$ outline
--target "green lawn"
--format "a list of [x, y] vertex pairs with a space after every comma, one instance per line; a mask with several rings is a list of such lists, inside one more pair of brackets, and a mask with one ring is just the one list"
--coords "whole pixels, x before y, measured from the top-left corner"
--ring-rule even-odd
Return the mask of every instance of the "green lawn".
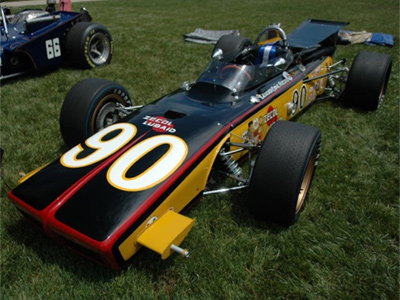
[[[111, 65], [101, 69], [81, 71], [66, 67], [40, 76], [26, 76], [1, 84], [1, 146], [6, 150], [2, 165], [1, 202], [1, 299], [300, 299], [399, 299], [399, 5], [399, 0], [371, 1], [271, 0], [267, 1], [209, 0], [190, 1], [178, 0], [114, 0], [73, 4], [73, 11], [85, 6], [96, 21], [106, 26], [114, 37], [114, 55]], [[328, 101], [319, 102], [296, 120], [320, 128], [323, 140], [321, 157], [305, 211], [297, 224], [286, 231], [257, 221], [246, 211], [243, 194], [230, 194], [205, 198], [187, 214], [198, 221], [183, 243], [192, 253], [188, 261], [174, 254], [166, 262], [144, 248], [127, 269], [116, 272], [90, 262], [59, 245], [23, 219], [7, 197], [8, 189], [15, 187], [21, 171], [27, 172], [53, 160], [65, 150], [58, 126], [60, 108], [67, 91], [78, 81], [91, 76], [114, 80], [124, 85], [139, 103], [147, 103], [177, 88], [185, 81], [195, 80], [209, 60], [213, 46], [184, 43], [182, 35], [198, 29], [239, 29], [242, 35], [254, 40], [260, 30], [271, 23], [281, 23], [287, 33], [308, 18], [349, 21], [348, 30], [389, 33], [396, 37], [396, 45], [392, 48], [362, 45], [339, 46], [335, 58], [347, 57], [351, 62], [359, 51], [374, 51], [391, 54], [393, 58], [392, 74], [384, 104], [378, 112], [362, 113]]]

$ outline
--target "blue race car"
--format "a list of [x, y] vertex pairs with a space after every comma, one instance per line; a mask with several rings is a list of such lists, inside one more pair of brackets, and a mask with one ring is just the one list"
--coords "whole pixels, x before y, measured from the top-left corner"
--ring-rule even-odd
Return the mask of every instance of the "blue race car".
[[91, 22], [92, 18], [86, 9], [82, 8], [78, 13], [74, 12], [60, 11], [51, 12], [46, 10], [23, 10], [12, 16], [9, 9], [1, 7], [1, 17], [0, 80], [22, 74], [31, 71], [46, 71], [60, 66], [66, 61], [73, 66], [81, 68], [93, 68], [109, 64], [112, 57], [113, 47], [111, 33], [102, 25]]

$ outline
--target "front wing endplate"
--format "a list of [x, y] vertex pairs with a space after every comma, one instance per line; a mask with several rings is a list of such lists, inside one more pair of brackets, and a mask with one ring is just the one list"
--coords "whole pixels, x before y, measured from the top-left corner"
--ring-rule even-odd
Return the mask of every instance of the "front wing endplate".
[[161, 255], [162, 259], [165, 259], [169, 257], [171, 253], [171, 246], [179, 246], [194, 225], [195, 219], [191, 219], [173, 211], [170, 210], [152, 224], [138, 237], [137, 242], [140, 244]]

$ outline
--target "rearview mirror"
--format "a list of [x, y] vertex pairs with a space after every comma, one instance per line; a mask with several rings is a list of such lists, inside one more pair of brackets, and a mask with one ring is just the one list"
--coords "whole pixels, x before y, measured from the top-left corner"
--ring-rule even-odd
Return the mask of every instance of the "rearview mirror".
[[273, 64], [269, 64], [268, 63], [267, 68], [269, 67], [273, 67], [279, 70], [284, 70], [286, 66], [286, 60], [283, 58], [278, 58]]
[[216, 49], [213, 54], [212, 57], [213, 59], [220, 60], [222, 59], [224, 53], [223, 53], [222, 49]]

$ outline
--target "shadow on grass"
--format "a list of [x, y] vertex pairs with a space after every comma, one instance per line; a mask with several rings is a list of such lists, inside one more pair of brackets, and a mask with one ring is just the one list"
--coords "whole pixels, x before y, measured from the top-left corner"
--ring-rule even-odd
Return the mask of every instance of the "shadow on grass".
[[[43, 230], [24, 218], [21, 217], [11, 225], [5, 228], [10, 238], [14, 240], [16, 244], [22, 245], [35, 255], [28, 260], [34, 265], [39, 265], [35, 260], [39, 260], [39, 264], [44, 266], [43, 270], [49, 270], [58, 268], [66, 272], [71, 276], [89, 283], [100, 284], [105, 284], [113, 282], [117, 277], [137, 274], [141, 274], [149, 279], [155, 286], [165, 274], [169, 274], [181, 257], [174, 255], [166, 260], [162, 260], [159, 255], [143, 247], [140, 251], [134, 255], [131, 261], [127, 266], [120, 270], [113, 270], [98, 264], [76, 253], [62, 245], [47, 235]], [[228, 194], [231, 202], [232, 202], [231, 217], [239, 226], [254, 228], [267, 231], [273, 234], [278, 234], [286, 229], [267, 223], [254, 217], [246, 208], [246, 192]], [[189, 211], [195, 215], [197, 203], [194, 203], [194, 205], [185, 210], [185, 214]], [[26, 261], [22, 256], [20, 259]]]
[[60, 70], [60, 68], [64, 68], [69, 69], [69, 67], [67, 66], [64, 66], [55, 68], [43, 71], [39, 71], [35, 70], [26, 72], [16, 76], [1, 80], [0, 83], [1, 86], [18, 82], [22, 82], [34, 79], [43, 79], [47, 76]]
[[174, 259], [165, 260], [161, 260], [160, 256], [144, 248], [139, 251], [128, 265], [120, 270], [114, 270], [102, 265], [96, 263], [74, 252], [50, 237], [42, 230], [37, 226], [27, 220], [22, 218], [6, 229], [11, 237], [17, 244], [22, 244], [34, 252], [43, 265], [56, 265], [63, 270], [82, 280], [95, 283], [104, 283], [112, 281], [115, 278], [131, 271], [145, 273], [155, 282], [174, 262]]
[[232, 218], [238, 225], [246, 227], [250, 227], [268, 231], [274, 234], [278, 234], [287, 229], [273, 223], [265, 221], [260, 218], [255, 216], [251, 213], [247, 207], [246, 201], [248, 196], [247, 195], [247, 190], [242, 191], [237, 193], [231, 193], [230, 200], [232, 204], [232, 208], [231, 213]]

